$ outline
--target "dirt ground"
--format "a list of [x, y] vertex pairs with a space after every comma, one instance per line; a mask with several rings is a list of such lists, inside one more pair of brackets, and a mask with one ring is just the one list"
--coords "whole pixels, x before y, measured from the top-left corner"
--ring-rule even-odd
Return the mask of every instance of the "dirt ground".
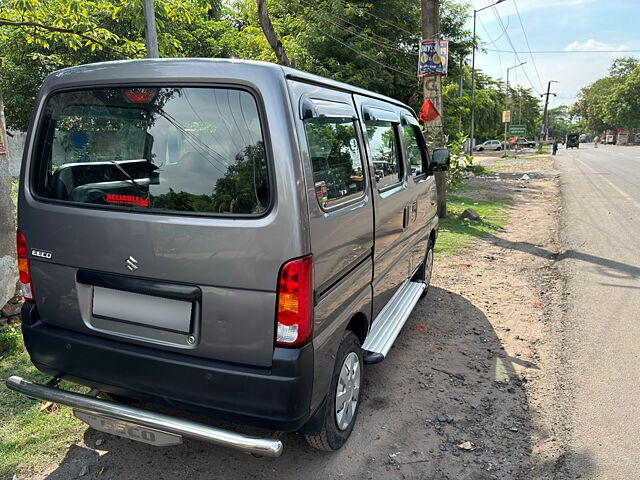
[[[554, 319], [564, 306], [562, 284], [556, 260], [558, 249], [557, 231], [560, 200], [558, 178], [550, 157], [501, 161], [486, 157], [481, 161], [500, 174], [473, 178], [467, 182], [474, 188], [462, 194], [476, 198], [500, 197], [509, 198], [510, 221], [497, 235], [483, 238], [463, 253], [437, 259], [432, 284], [427, 296], [419, 302], [385, 362], [367, 367], [358, 422], [349, 443], [338, 453], [315, 452], [296, 434], [281, 435], [286, 450], [280, 459], [257, 458], [189, 440], [179, 447], [157, 448], [87, 430], [82, 443], [70, 445], [63, 462], [31, 478], [63, 479], [78, 478], [117, 479], [301, 479], [501, 479], [536, 479], [563, 478], [563, 445], [567, 431], [557, 410], [564, 388], [559, 382], [558, 367], [562, 360], [553, 353], [562, 336]], [[519, 180], [526, 172], [531, 180]]]

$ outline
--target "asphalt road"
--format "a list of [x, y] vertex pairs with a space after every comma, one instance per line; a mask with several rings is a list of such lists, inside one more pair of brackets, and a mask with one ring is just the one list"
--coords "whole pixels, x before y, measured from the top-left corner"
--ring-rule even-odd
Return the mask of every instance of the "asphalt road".
[[604, 479], [637, 479], [640, 474], [640, 176], [640, 147], [601, 146], [597, 149], [588, 143], [577, 150], [559, 150], [557, 165], [560, 169], [563, 190], [562, 239], [566, 252], [561, 256], [567, 276], [568, 310], [565, 319], [565, 343], [563, 354], [565, 361], [564, 383], [569, 400], [566, 414], [572, 437], [567, 449], [567, 462], [573, 478]]

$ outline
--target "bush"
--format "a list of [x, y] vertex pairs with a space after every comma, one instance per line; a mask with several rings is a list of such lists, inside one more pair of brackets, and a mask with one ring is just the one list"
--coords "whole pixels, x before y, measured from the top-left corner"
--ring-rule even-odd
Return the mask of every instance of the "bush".
[[19, 326], [8, 325], [0, 328], [0, 356], [11, 354], [21, 349], [22, 349], [22, 338]]

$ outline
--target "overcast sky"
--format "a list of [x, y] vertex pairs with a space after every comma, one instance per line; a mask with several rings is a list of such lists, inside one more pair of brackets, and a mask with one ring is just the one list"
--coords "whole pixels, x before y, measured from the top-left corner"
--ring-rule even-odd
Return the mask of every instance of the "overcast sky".
[[[573, 103], [580, 89], [607, 75], [608, 69], [614, 59], [623, 56], [640, 57], [640, 0], [506, 0], [496, 6], [478, 12], [476, 31], [483, 48], [505, 52], [476, 52], [476, 67], [494, 78], [506, 79], [506, 68], [524, 62], [528, 64], [509, 70], [509, 83], [533, 89], [537, 94], [546, 92], [548, 80], [555, 80], [560, 83], [552, 84], [551, 91], [559, 94], [549, 102], [551, 107]], [[496, 2], [487, 0], [471, 0], [472, 8], [479, 9]], [[534, 53], [541, 51], [559, 51], [567, 53]], [[534, 54], [530, 56], [527, 41]], [[514, 48], [519, 52], [517, 56], [512, 52]], [[472, 30], [472, 21], [468, 25]]]

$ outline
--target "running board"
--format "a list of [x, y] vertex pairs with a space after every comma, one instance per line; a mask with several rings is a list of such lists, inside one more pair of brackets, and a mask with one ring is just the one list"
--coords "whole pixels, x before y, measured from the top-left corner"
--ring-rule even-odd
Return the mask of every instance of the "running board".
[[385, 358], [413, 309], [426, 287], [425, 282], [408, 281], [401, 286], [374, 320], [372, 328], [362, 346], [364, 363], [371, 364], [381, 362]]

